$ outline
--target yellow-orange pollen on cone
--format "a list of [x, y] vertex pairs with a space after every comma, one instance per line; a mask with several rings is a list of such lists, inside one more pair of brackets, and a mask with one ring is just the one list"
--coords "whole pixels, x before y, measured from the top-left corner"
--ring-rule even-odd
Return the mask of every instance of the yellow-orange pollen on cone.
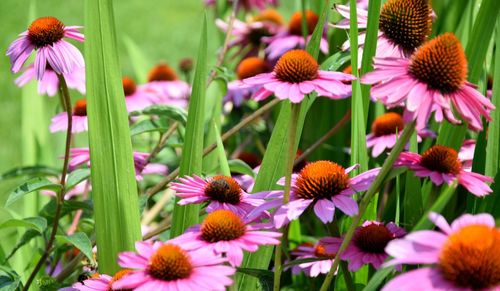
[[131, 78], [127, 77], [123, 77], [122, 82], [123, 86], [124, 94], [126, 97], [131, 95], [135, 93], [137, 88], [135, 83]]
[[265, 73], [271, 71], [271, 69], [269, 65], [262, 59], [257, 57], [249, 57], [242, 60], [237, 67], [236, 72], [238, 79], [240, 80], [252, 77], [262, 73]]
[[439, 145], [434, 145], [423, 153], [421, 159], [421, 165], [430, 170], [439, 172], [457, 175], [460, 171], [462, 166], [460, 160], [459, 160], [457, 151], [451, 148], [445, 146]]
[[79, 99], [81, 100], [77, 100], [73, 109], [73, 115], [80, 116], [87, 116], [86, 101], [86, 99]]
[[56, 18], [49, 16], [39, 18], [32, 22], [28, 29], [28, 38], [31, 43], [37, 48], [43, 47], [47, 45], [51, 45], [56, 42], [60, 40], [64, 37], [64, 24]]
[[147, 269], [147, 273], [154, 278], [160, 280], [169, 281], [188, 278], [193, 270], [193, 267], [190, 261], [188, 254], [177, 245], [169, 244], [165, 244], [158, 248], [151, 258]]
[[444, 94], [455, 92], [463, 86], [467, 78], [467, 62], [463, 48], [460, 42], [453, 33], [446, 33], [429, 41], [416, 50], [412, 56], [409, 68], [409, 73], [421, 82], [426, 83], [429, 89], [436, 90]]
[[148, 82], [157, 81], [173, 81], [178, 79], [176, 74], [174, 70], [171, 67], [164, 63], [162, 63], [158, 65], [151, 69], [148, 75]]
[[220, 241], [229, 241], [237, 239], [244, 235], [246, 230], [246, 226], [244, 222], [234, 213], [232, 211], [220, 209], [213, 212], [209, 213], [203, 222], [201, 226], [201, 237], [206, 241], [212, 243]]
[[319, 243], [315, 246], [314, 254], [317, 258], [328, 259], [334, 259], [336, 255], [336, 253], [331, 253], [326, 250], [325, 246]]
[[277, 78], [282, 81], [292, 83], [299, 83], [305, 81], [313, 80], [317, 78], [319, 66], [317, 62], [310, 54], [303, 50], [292, 50], [285, 53], [277, 62], [274, 68], [275, 73]]
[[241, 202], [241, 194], [242, 190], [239, 184], [233, 178], [226, 176], [215, 176], [208, 182], [204, 189], [204, 193], [212, 200], [217, 201], [221, 203], [227, 203], [235, 205]]
[[371, 130], [374, 135], [378, 137], [386, 135], [395, 134], [396, 132], [401, 133], [404, 127], [404, 123], [403, 119], [400, 114], [393, 112], [388, 112], [376, 118], [372, 124]]
[[390, 241], [394, 239], [393, 235], [385, 225], [381, 224], [369, 224], [371, 225], [362, 226], [356, 233], [353, 239], [353, 243], [361, 250], [368, 253], [381, 254], [385, 253], [385, 248]]
[[112, 291], [131, 291], [134, 289], [112, 289], [112, 285], [117, 281], [121, 279], [125, 276], [131, 272], [132, 271], [127, 269], [123, 269], [119, 271], [114, 275], [109, 283], [109, 290]]
[[[289, 33], [293, 35], [302, 36], [302, 19], [303, 15], [302, 12], [295, 12], [291, 17], [289, 24]], [[310, 10], [307, 10], [305, 15], [307, 26], [307, 35], [311, 35], [313, 32], [318, 22], [319, 18], [317, 14]]]
[[317, 199], [330, 198], [338, 194], [349, 186], [349, 176], [343, 167], [335, 163], [328, 161], [317, 161], [308, 164], [301, 170], [295, 184], [296, 190], [296, 194], [299, 198], [306, 199]]
[[251, 21], [254, 22], [269, 22], [273, 23], [277, 25], [282, 25], [284, 22], [282, 15], [277, 11], [274, 9], [267, 9], [252, 17]]
[[401, 47], [407, 52], [411, 53], [415, 49], [424, 43], [427, 39], [432, 29], [432, 8], [428, 0], [389, 0], [384, 5], [381, 11], [379, 22], [379, 28], [389, 40]]
[[451, 234], [443, 246], [440, 253], [437, 266], [444, 278], [456, 286], [470, 290], [489, 290], [500, 285], [500, 234], [499, 230], [485, 225], [475, 224], [466, 226]]

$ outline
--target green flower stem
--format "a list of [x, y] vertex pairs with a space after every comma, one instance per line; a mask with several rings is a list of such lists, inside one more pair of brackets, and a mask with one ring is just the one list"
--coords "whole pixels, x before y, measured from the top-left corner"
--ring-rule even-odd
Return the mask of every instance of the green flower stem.
[[61, 97], [62, 107], [69, 109], [66, 110], [68, 122], [66, 134], [66, 139], [64, 160], [63, 165], [60, 183], [62, 189], [57, 193], [56, 202], [56, 209], [50, 237], [46, 245], [44, 252], [37, 263], [27, 280], [22, 291], [28, 291], [36, 275], [47, 259], [52, 249], [58, 229], [61, 212], [64, 201], [66, 179], [68, 167], [70, 150], [71, 144], [72, 120], [71, 101], [66, 82], [63, 76], [58, 74], [59, 84], [59, 89]]
[[352, 239], [354, 232], [360, 221], [366, 209], [374, 195], [377, 193], [390, 172], [396, 159], [403, 150], [409, 140], [415, 129], [415, 121], [410, 122], [412, 123], [406, 125], [404, 130], [401, 136], [398, 140], [387, 159], [385, 160], [381, 170], [375, 180], [362, 199], [359, 205], [359, 213], [353, 218], [352, 222], [336, 255], [333, 265], [325, 279], [321, 288], [320, 291], [326, 291], [328, 290], [340, 261], [339, 256], [346, 248]]
[[[285, 182], [283, 198], [283, 205], [287, 204], [290, 198], [291, 182], [291, 178], [293, 170], [294, 161], [296, 156], [295, 143], [296, 138], [298, 121], [300, 112], [300, 106], [297, 104], [291, 104], [291, 111], [290, 122], [288, 130], [288, 136], [287, 145], [288, 143], [287, 161], [285, 171]], [[285, 226], [280, 230], [283, 234], [281, 241], [281, 244], [277, 245], [275, 249], [275, 267], [274, 278], [273, 291], [280, 291], [280, 282], [282, 271], [282, 256], [283, 246], [286, 246], [288, 231], [288, 227]]]

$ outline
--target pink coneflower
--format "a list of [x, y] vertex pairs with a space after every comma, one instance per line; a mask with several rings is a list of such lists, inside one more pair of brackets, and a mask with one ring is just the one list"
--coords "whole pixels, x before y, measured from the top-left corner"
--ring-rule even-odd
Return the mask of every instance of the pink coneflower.
[[[72, 120], [72, 134], [88, 131], [88, 123], [86, 103], [86, 99], [77, 100], [73, 109]], [[66, 112], [61, 112], [52, 118], [51, 123], [49, 129], [51, 133], [62, 131], [66, 131], [68, 127], [68, 117]]]
[[218, 255], [224, 254], [228, 259], [232, 266], [240, 266], [243, 259], [243, 251], [256, 252], [261, 245], [276, 245], [280, 243], [279, 237], [281, 237], [281, 233], [270, 231], [262, 231], [256, 226], [249, 225], [245, 222], [235, 213], [229, 210], [220, 209], [213, 212], [209, 213], [201, 225], [197, 225], [190, 228], [182, 235], [171, 240], [177, 244], [182, 245], [184, 249], [189, 250], [203, 249], [212, 251]]
[[375, 58], [374, 71], [362, 77], [361, 81], [366, 84], [375, 84], [370, 92], [372, 97], [381, 101], [386, 105], [390, 107], [405, 105], [408, 118], [417, 122], [417, 129], [424, 129], [431, 114], [434, 111], [436, 121], [441, 122], [444, 117], [453, 124], [461, 123], [454, 116], [450, 103], [452, 103], [462, 118], [469, 123], [469, 127], [475, 130], [482, 130], [482, 115], [491, 120], [489, 111], [496, 108], [490, 101], [476, 90], [474, 85], [467, 82], [467, 61], [462, 47], [458, 39], [451, 33], [446, 33], [426, 43], [416, 50], [410, 59], [387, 58], [383, 59]]
[[[278, 33], [274, 36], [264, 39], [264, 43], [268, 43], [268, 47], [265, 50], [270, 60], [275, 60], [288, 51], [299, 48], [303, 50], [306, 46], [306, 41], [304, 38], [302, 31], [302, 12], [297, 12], [292, 15], [289, 23], [288, 30]], [[319, 16], [312, 11], [308, 10], [306, 12], [306, 19], [308, 31], [307, 32], [307, 40], [309, 41], [316, 26], [319, 20]], [[329, 49], [328, 46], [328, 41], [325, 33], [320, 42], [320, 50], [327, 55]]]
[[465, 214], [455, 220], [450, 226], [442, 216], [436, 213], [431, 213], [430, 219], [439, 227], [440, 231], [428, 230], [414, 232], [409, 234], [402, 239], [391, 241], [386, 248], [386, 252], [394, 258], [386, 265], [412, 264], [427, 265], [418, 269], [409, 271], [391, 280], [382, 290], [386, 291], [399, 290], [403, 291], [416, 290], [498, 290], [500, 286], [500, 231], [495, 226], [495, 220], [491, 215], [486, 213], [475, 215]]
[[[284, 29], [282, 16], [275, 9], [268, 9], [264, 11], [245, 22], [235, 19], [233, 23], [233, 27], [231, 33], [233, 37], [232, 41], [228, 44], [228, 48], [239, 47], [238, 51], [234, 55], [254, 56], [258, 54], [259, 50], [264, 47], [263, 38], [273, 36]], [[216, 19], [216, 26], [222, 31], [227, 33], [229, 24], [220, 19]]]
[[[314, 245], [306, 244], [299, 245], [296, 249], [292, 250], [291, 254], [295, 260], [308, 259], [319, 259], [317, 260], [292, 266], [292, 273], [297, 274], [302, 270], [308, 277], [316, 277], [320, 274], [327, 274], [330, 270], [333, 264], [334, 259], [342, 241], [341, 239], [337, 238], [323, 238]], [[337, 240], [335, 244], [333, 243], [333, 239]]]
[[464, 141], [459, 151], [458, 156], [459, 159], [462, 163], [462, 167], [467, 171], [471, 171], [475, 151], [476, 141], [472, 139], [469, 139]]
[[[57, 94], [59, 87], [59, 80], [56, 73], [48, 65], [42, 78], [38, 82], [38, 93], [41, 95], [47, 94], [49, 96], [53, 96]], [[62, 73], [68, 87], [69, 88], [78, 90], [81, 94], [85, 94], [86, 90], [85, 85], [85, 67], [79, 67], [69, 73]], [[15, 84], [19, 87], [23, 87], [37, 76], [33, 65], [29, 65], [19, 77], [15, 80]]]
[[153, 94], [151, 100], [153, 104], [160, 104], [183, 107], [183, 108], [187, 106], [189, 96], [191, 91], [190, 87], [186, 82], [179, 80], [174, 70], [165, 63], [162, 63], [150, 70], [148, 77], [148, 82], [140, 87], [140, 89]]
[[253, 77], [260, 74], [270, 72], [272, 69], [270, 65], [262, 59], [257, 57], [249, 57], [242, 60], [239, 64], [236, 69], [237, 80], [232, 81], [228, 83], [228, 90], [226, 95], [224, 98], [224, 103], [231, 102], [236, 107], [240, 107], [244, 100], [247, 100], [261, 88], [256, 86], [245, 85], [241, 80], [248, 78]]
[[354, 272], [366, 264], [371, 264], [375, 269], [379, 269], [388, 256], [384, 249], [391, 240], [402, 237], [406, 234], [405, 230], [391, 222], [386, 224], [375, 221], [365, 221], [362, 226], [357, 228], [351, 241], [346, 249], [341, 255], [341, 259], [349, 261], [348, 270]]
[[124, 268], [133, 270], [112, 284], [113, 290], [123, 290], [127, 289], [140, 290], [170, 290], [174, 291], [197, 290], [225, 290], [225, 286], [230, 286], [233, 282], [230, 276], [235, 273], [235, 269], [223, 264], [228, 260], [217, 256], [207, 249], [201, 249], [194, 251], [188, 251], [182, 246], [176, 244], [169, 241], [165, 243], [159, 242], [154, 243], [146, 242], [137, 242], [136, 247], [137, 253], [133, 252], [124, 252], [119, 255], [118, 264]]
[[[113, 283], [119, 280], [124, 277], [132, 271], [127, 269], [122, 269], [116, 273], [113, 277], [105, 274], [96, 274], [90, 278], [80, 283], [77, 283], [72, 286], [75, 290], [84, 291], [120, 291], [117, 289], [112, 288]], [[121, 291], [125, 289], [120, 289]]]
[[319, 66], [316, 60], [310, 54], [303, 50], [293, 50], [287, 52], [279, 59], [274, 68], [273, 72], [260, 74], [243, 80], [243, 84], [257, 86], [261, 88], [254, 94], [253, 99], [260, 101], [265, 99], [273, 94], [278, 98], [282, 100], [287, 99], [294, 103], [300, 103], [308, 93], [316, 92], [320, 96], [324, 96], [333, 99], [342, 99], [351, 96], [350, 87], [341, 81], [350, 81], [356, 78], [349, 74], [319, 70]]
[[172, 183], [171, 188], [176, 191], [176, 196], [183, 198], [177, 203], [180, 205], [193, 204], [197, 204], [205, 202], [209, 202], [206, 208], [206, 212], [212, 212], [216, 210], [223, 209], [230, 210], [242, 217], [243, 217], [265, 201], [254, 197], [254, 195], [250, 195], [244, 191], [235, 179], [225, 176], [217, 176], [203, 179], [197, 176], [185, 176], [176, 183]]
[[6, 54], [10, 57], [11, 69], [13, 73], [19, 72], [22, 66], [31, 54], [33, 50], [37, 51], [34, 64], [35, 74], [38, 80], [42, 79], [48, 65], [58, 74], [67, 74], [72, 73], [77, 67], [84, 67], [84, 60], [82, 55], [77, 48], [63, 39], [65, 37], [73, 39], [82, 42], [84, 41], [84, 36], [78, 30], [81, 26], [66, 26], [56, 18], [48, 16], [39, 18], [32, 22], [27, 31], [22, 32], [19, 36], [9, 47]]
[[[359, 166], [357, 165], [345, 169], [341, 166], [335, 163], [328, 161], [318, 161], [307, 164], [298, 174], [292, 174], [290, 201], [287, 205], [282, 205], [283, 191], [273, 191], [266, 198], [273, 199], [256, 208], [249, 216], [251, 217], [265, 210], [272, 208], [279, 207], [274, 214], [274, 224], [276, 228], [280, 228], [291, 221], [297, 219], [310, 205], [314, 205], [313, 208], [316, 215], [323, 223], [333, 222], [335, 209], [338, 208], [347, 215], [352, 216], [358, 214], [358, 206], [356, 202], [352, 197], [355, 193], [365, 191], [369, 188], [381, 168], [376, 168], [350, 178], [348, 173]], [[278, 183], [282, 185], [285, 183], [283, 177]]]
[[[392, 57], [403, 58], [408, 57], [412, 54], [414, 50], [420, 46], [426, 41], [432, 30], [432, 24], [433, 14], [431, 5], [429, 0], [389, 0], [383, 6], [380, 14], [377, 47], [375, 56], [379, 58], [386, 57]], [[341, 5], [336, 5], [335, 8], [345, 19], [332, 26], [338, 28], [349, 29], [350, 10], [349, 6]], [[357, 10], [358, 29], [366, 29], [367, 25], [367, 19], [368, 13], [366, 0], [366, 7], [358, 4]], [[366, 33], [361, 31], [358, 38], [360, 55], [362, 55], [362, 50], [361, 48], [364, 44]], [[341, 47], [345, 50], [350, 48], [349, 40]]]
[[132, 79], [128, 77], [123, 77], [122, 81], [125, 97], [125, 101], [128, 113], [129, 112], [141, 110], [153, 104], [151, 100], [155, 97], [151, 92], [147, 92], [143, 89], [138, 87]]
[[[399, 114], [395, 112], [388, 112], [376, 118], [372, 124], [371, 133], [366, 136], [366, 143], [368, 148], [372, 148], [372, 157], [378, 157], [384, 150], [393, 148], [401, 134], [404, 128], [405, 124], [403, 117]], [[435, 134], [429, 130], [424, 129], [417, 132], [417, 141], [421, 142], [423, 137], [435, 137]]]
[[[149, 154], [140, 152], [133, 152], [134, 163], [135, 167], [136, 175], [136, 179], [139, 181], [143, 179], [142, 175], [147, 174], [165, 174], [168, 172], [168, 168], [164, 165], [161, 164], [147, 163], [148, 161]], [[70, 151], [70, 155], [69, 166], [70, 170], [73, 170], [81, 165], [86, 164], [90, 167], [90, 153], [89, 148], [71, 148]]]
[[396, 167], [407, 167], [411, 170], [415, 171], [415, 176], [420, 177], [429, 177], [433, 183], [439, 186], [444, 182], [450, 184], [456, 181], [473, 194], [479, 197], [485, 196], [493, 191], [485, 182], [493, 182], [492, 178], [476, 173], [470, 171], [470, 169], [464, 167], [458, 156], [458, 154], [454, 149], [440, 145], [434, 145], [421, 155], [417, 153], [407, 152], [401, 153], [394, 165]]

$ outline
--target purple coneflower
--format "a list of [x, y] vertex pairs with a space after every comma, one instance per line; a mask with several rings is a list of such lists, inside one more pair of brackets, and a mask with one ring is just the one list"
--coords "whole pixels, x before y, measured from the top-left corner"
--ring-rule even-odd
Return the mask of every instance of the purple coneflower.
[[80, 283], [76, 283], [71, 287], [75, 290], [84, 291], [120, 291], [112, 288], [113, 283], [117, 281], [125, 276], [132, 271], [127, 269], [122, 269], [116, 273], [113, 277], [105, 274], [96, 274], [90, 278]]
[[[426, 41], [432, 30], [433, 11], [429, 0], [389, 0], [383, 6], [380, 14], [377, 47], [375, 56], [379, 58], [386, 57], [390, 57], [405, 58], [410, 56], [416, 48], [420, 46]], [[342, 20], [337, 24], [332, 26], [338, 28], [349, 29], [350, 10], [349, 6], [341, 5], [336, 5], [335, 8], [346, 19]], [[358, 29], [367, 29], [367, 20], [368, 14], [367, 7], [358, 4], [357, 9], [357, 13]], [[365, 41], [366, 34], [364, 31], [359, 34], [360, 56], [362, 56], [362, 47]], [[348, 40], [342, 47], [345, 51], [350, 48], [350, 44]]]
[[152, 100], [155, 96], [151, 93], [146, 91], [142, 88], [138, 87], [132, 79], [128, 77], [123, 77], [122, 82], [124, 91], [126, 107], [128, 112], [136, 111], [141, 110], [151, 105], [152, 105]]
[[[45, 94], [49, 96], [53, 96], [57, 94], [59, 87], [59, 80], [55, 71], [52, 70], [48, 65], [43, 76], [38, 82], [38, 92], [41, 96]], [[69, 88], [78, 90], [81, 94], [85, 94], [86, 90], [85, 83], [85, 67], [79, 67], [69, 73], [64, 73], [62, 74], [68, 87]], [[36, 75], [35, 69], [33, 65], [29, 65], [29, 66], [25, 68], [22, 74], [15, 80], [15, 84], [19, 87], [22, 87], [32, 80], [35, 79]]]
[[485, 182], [493, 182], [493, 178], [472, 172], [470, 168], [464, 167], [457, 153], [454, 149], [441, 145], [434, 145], [421, 155], [417, 153], [407, 152], [401, 153], [394, 165], [396, 167], [406, 167], [415, 172], [415, 176], [420, 177], [429, 177], [432, 182], [436, 185], [441, 185], [445, 182], [450, 184], [456, 181], [473, 194], [479, 197], [485, 196], [493, 191]]
[[165, 63], [162, 63], [150, 70], [148, 77], [148, 82], [140, 87], [140, 89], [153, 94], [151, 100], [153, 104], [161, 104], [181, 107], [185, 108], [188, 103], [188, 99], [191, 89], [187, 83], [178, 79], [177, 75], [173, 69]]
[[227, 260], [216, 255], [211, 251], [207, 249], [201, 249], [194, 251], [189, 251], [179, 245], [169, 242], [164, 243], [160, 242], [153, 243], [147, 242], [137, 242], [136, 247], [137, 253], [133, 252], [124, 252], [119, 255], [118, 264], [124, 268], [131, 269], [130, 272], [112, 284], [113, 290], [170, 290], [174, 291], [197, 290], [226, 290], [225, 287], [231, 285], [234, 281], [229, 277], [235, 273], [235, 269], [224, 264]]
[[210, 213], [216, 210], [223, 209], [230, 210], [241, 217], [245, 216], [256, 207], [264, 203], [264, 199], [254, 198], [258, 196], [250, 195], [244, 191], [235, 179], [225, 176], [217, 176], [205, 179], [197, 176], [185, 176], [177, 182], [172, 184], [171, 188], [177, 192], [174, 194], [182, 199], [177, 203], [180, 205], [193, 204], [197, 204], [205, 202], [209, 202], [205, 210]]
[[38, 80], [42, 79], [48, 65], [58, 74], [67, 74], [72, 73], [77, 67], [84, 67], [84, 60], [82, 54], [77, 48], [63, 39], [65, 37], [73, 39], [82, 42], [84, 41], [84, 36], [78, 30], [81, 26], [65, 26], [59, 19], [48, 16], [39, 18], [32, 22], [27, 31], [22, 32], [19, 36], [8, 48], [7, 54], [10, 58], [12, 72], [15, 73], [19, 72], [22, 66], [31, 54], [33, 50], [37, 50], [34, 65], [35, 75]]
[[386, 252], [394, 258], [385, 265], [414, 264], [426, 266], [410, 271], [398, 276], [385, 285], [383, 291], [399, 290], [403, 291], [416, 290], [498, 290], [500, 286], [500, 231], [495, 226], [495, 219], [489, 214], [481, 214], [475, 215], [465, 214], [455, 220], [450, 226], [442, 216], [436, 213], [431, 213], [429, 217], [441, 231], [428, 230], [418, 231], [408, 234], [404, 238], [391, 241], [386, 248]]
[[[318, 161], [307, 164], [298, 174], [293, 174], [291, 182], [290, 202], [282, 206], [283, 191], [272, 191], [266, 198], [273, 199], [256, 208], [249, 216], [252, 217], [267, 209], [278, 207], [273, 217], [275, 227], [280, 228], [291, 221], [296, 219], [311, 205], [313, 205], [314, 212], [319, 219], [324, 223], [332, 222], [334, 218], [335, 209], [338, 208], [347, 215], [352, 216], [358, 214], [358, 206], [356, 201], [352, 197], [355, 193], [365, 191], [369, 188], [381, 168], [376, 168], [350, 178], [348, 173], [359, 166], [357, 165], [345, 169], [341, 166], [335, 163], [328, 161]], [[283, 177], [278, 183], [282, 185], [285, 183]]]
[[[280, 32], [271, 37], [264, 39], [264, 42], [269, 44], [265, 51], [269, 59], [275, 60], [288, 51], [299, 48], [304, 49], [307, 43], [303, 36], [302, 27], [302, 12], [296, 12], [291, 17], [287, 31]], [[319, 16], [312, 11], [308, 10], [306, 11], [307, 33], [307, 40], [309, 41], [316, 26], [319, 20]], [[324, 54], [328, 53], [328, 41], [325, 34], [321, 39], [320, 44], [320, 49]]]
[[489, 111], [495, 108], [491, 101], [476, 90], [474, 85], [467, 82], [467, 61], [462, 47], [458, 39], [451, 33], [445, 33], [424, 44], [414, 52], [410, 59], [396, 58], [375, 59], [374, 71], [363, 76], [361, 82], [367, 84], [374, 84], [371, 91], [372, 97], [383, 102], [386, 106], [391, 107], [405, 105], [407, 117], [412, 120], [416, 120], [418, 129], [424, 129], [433, 111], [436, 121], [441, 122], [444, 116], [449, 122], [456, 124], [461, 123], [453, 115], [451, 103], [464, 120], [468, 122], [471, 129], [479, 130], [483, 128], [481, 116], [491, 121]]
[[[327, 274], [330, 270], [333, 264], [334, 259], [342, 241], [341, 239], [335, 238], [322, 238], [315, 245], [309, 244], [303, 244], [292, 250], [291, 254], [294, 258], [294, 260], [309, 259], [318, 259], [314, 261], [299, 264], [292, 267], [292, 273], [297, 274], [302, 270], [308, 277], [316, 277], [320, 274]], [[337, 239], [338, 243], [333, 245], [332, 239]]]
[[[85, 99], [77, 100], [73, 109], [72, 118], [72, 134], [88, 131], [88, 126], [87, 107], [86, 109], [87, 104]], [[51, 123], [49, 129], [51, 133], [62, 131], [66, 131], [68, 127], [68, 117], [66, 112], [61, 112], [52, 118]]]
[[391, 222], [386, 224], [375, 221], [365, 221], [362, 226], [358, 227], [355, 232], [353, 238], [346, 249], [341, 255], [341, 259], [349, 261], [348, 270], [354, 272], [366, 264], [371, 264], [375, 269], [379, 269], [388, 256], [384, 249], [390, 241], [397, 238], [400, 238], [406, 234], [405, 230]]
[[193, 250], [202, 249], [210, 251], [218, 255], [223, 255], [228, 258], [229, 262], [232, 266], [240, 266], [243, 259], [243, 251], [256, 252], [261, 245], [276, 245], [280, 243], [281, 233], [272, 231], [263, 231], [256, 225], [249, 225], [236, 214], [229, 210], [219, 210], [209, 213], [201, 225], [197, 225], [190, 228], [182, 235], [170, 241], [183, 246], [187, 250]]
[[342, 99], [351, 96], [350, 87], [341, 81], [350, 81], [356, 79], [352, 75], [339, 72], [335, 72], [319, 70], [319, 66], [316, 60], [310, 54], [303, 50], [293, 50], [287, 52], [279, 59], [274, 68], [273, 72], [260, 74], [242, 81], [245, 85], [251, 85], [260, 87], [252, 98], [260, 102], [273, 94], [278, 98], [282, 100], [288, 99], [293, 103], [299, 103], [303, 100], [305, 95], [315, 92], [319, 95], [333, 99]]

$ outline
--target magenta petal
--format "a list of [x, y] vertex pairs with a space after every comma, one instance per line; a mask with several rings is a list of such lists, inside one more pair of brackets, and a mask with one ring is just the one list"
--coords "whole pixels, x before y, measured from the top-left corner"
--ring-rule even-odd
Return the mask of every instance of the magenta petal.
[[331, 201], [327, 199], [320, 199], [315, 203], [314, 207], [314, 211], [318, 218], [325, 224], [333, 221], [335, 209], [335, 204]]
[[333, 202], [337, 208], [338, 208], [347, 215], [350, 216], [357, 215], [358, 213], [358, 206], [355, 200], [350, 197], [342, 195], [337, 195], [332, 198]]
[[423, 268], [415, 270], [399, 275], [390, 281], [383, 287], [382, 291], [392, 291], [396, 290], [401, 291], [419, 291], [424, 290], [429, 291], [438, 290], [442, 291], [447, 290], [456, 290], [456, 287], [446, 282], [438, 272], [436, 269], [430, 268]]

